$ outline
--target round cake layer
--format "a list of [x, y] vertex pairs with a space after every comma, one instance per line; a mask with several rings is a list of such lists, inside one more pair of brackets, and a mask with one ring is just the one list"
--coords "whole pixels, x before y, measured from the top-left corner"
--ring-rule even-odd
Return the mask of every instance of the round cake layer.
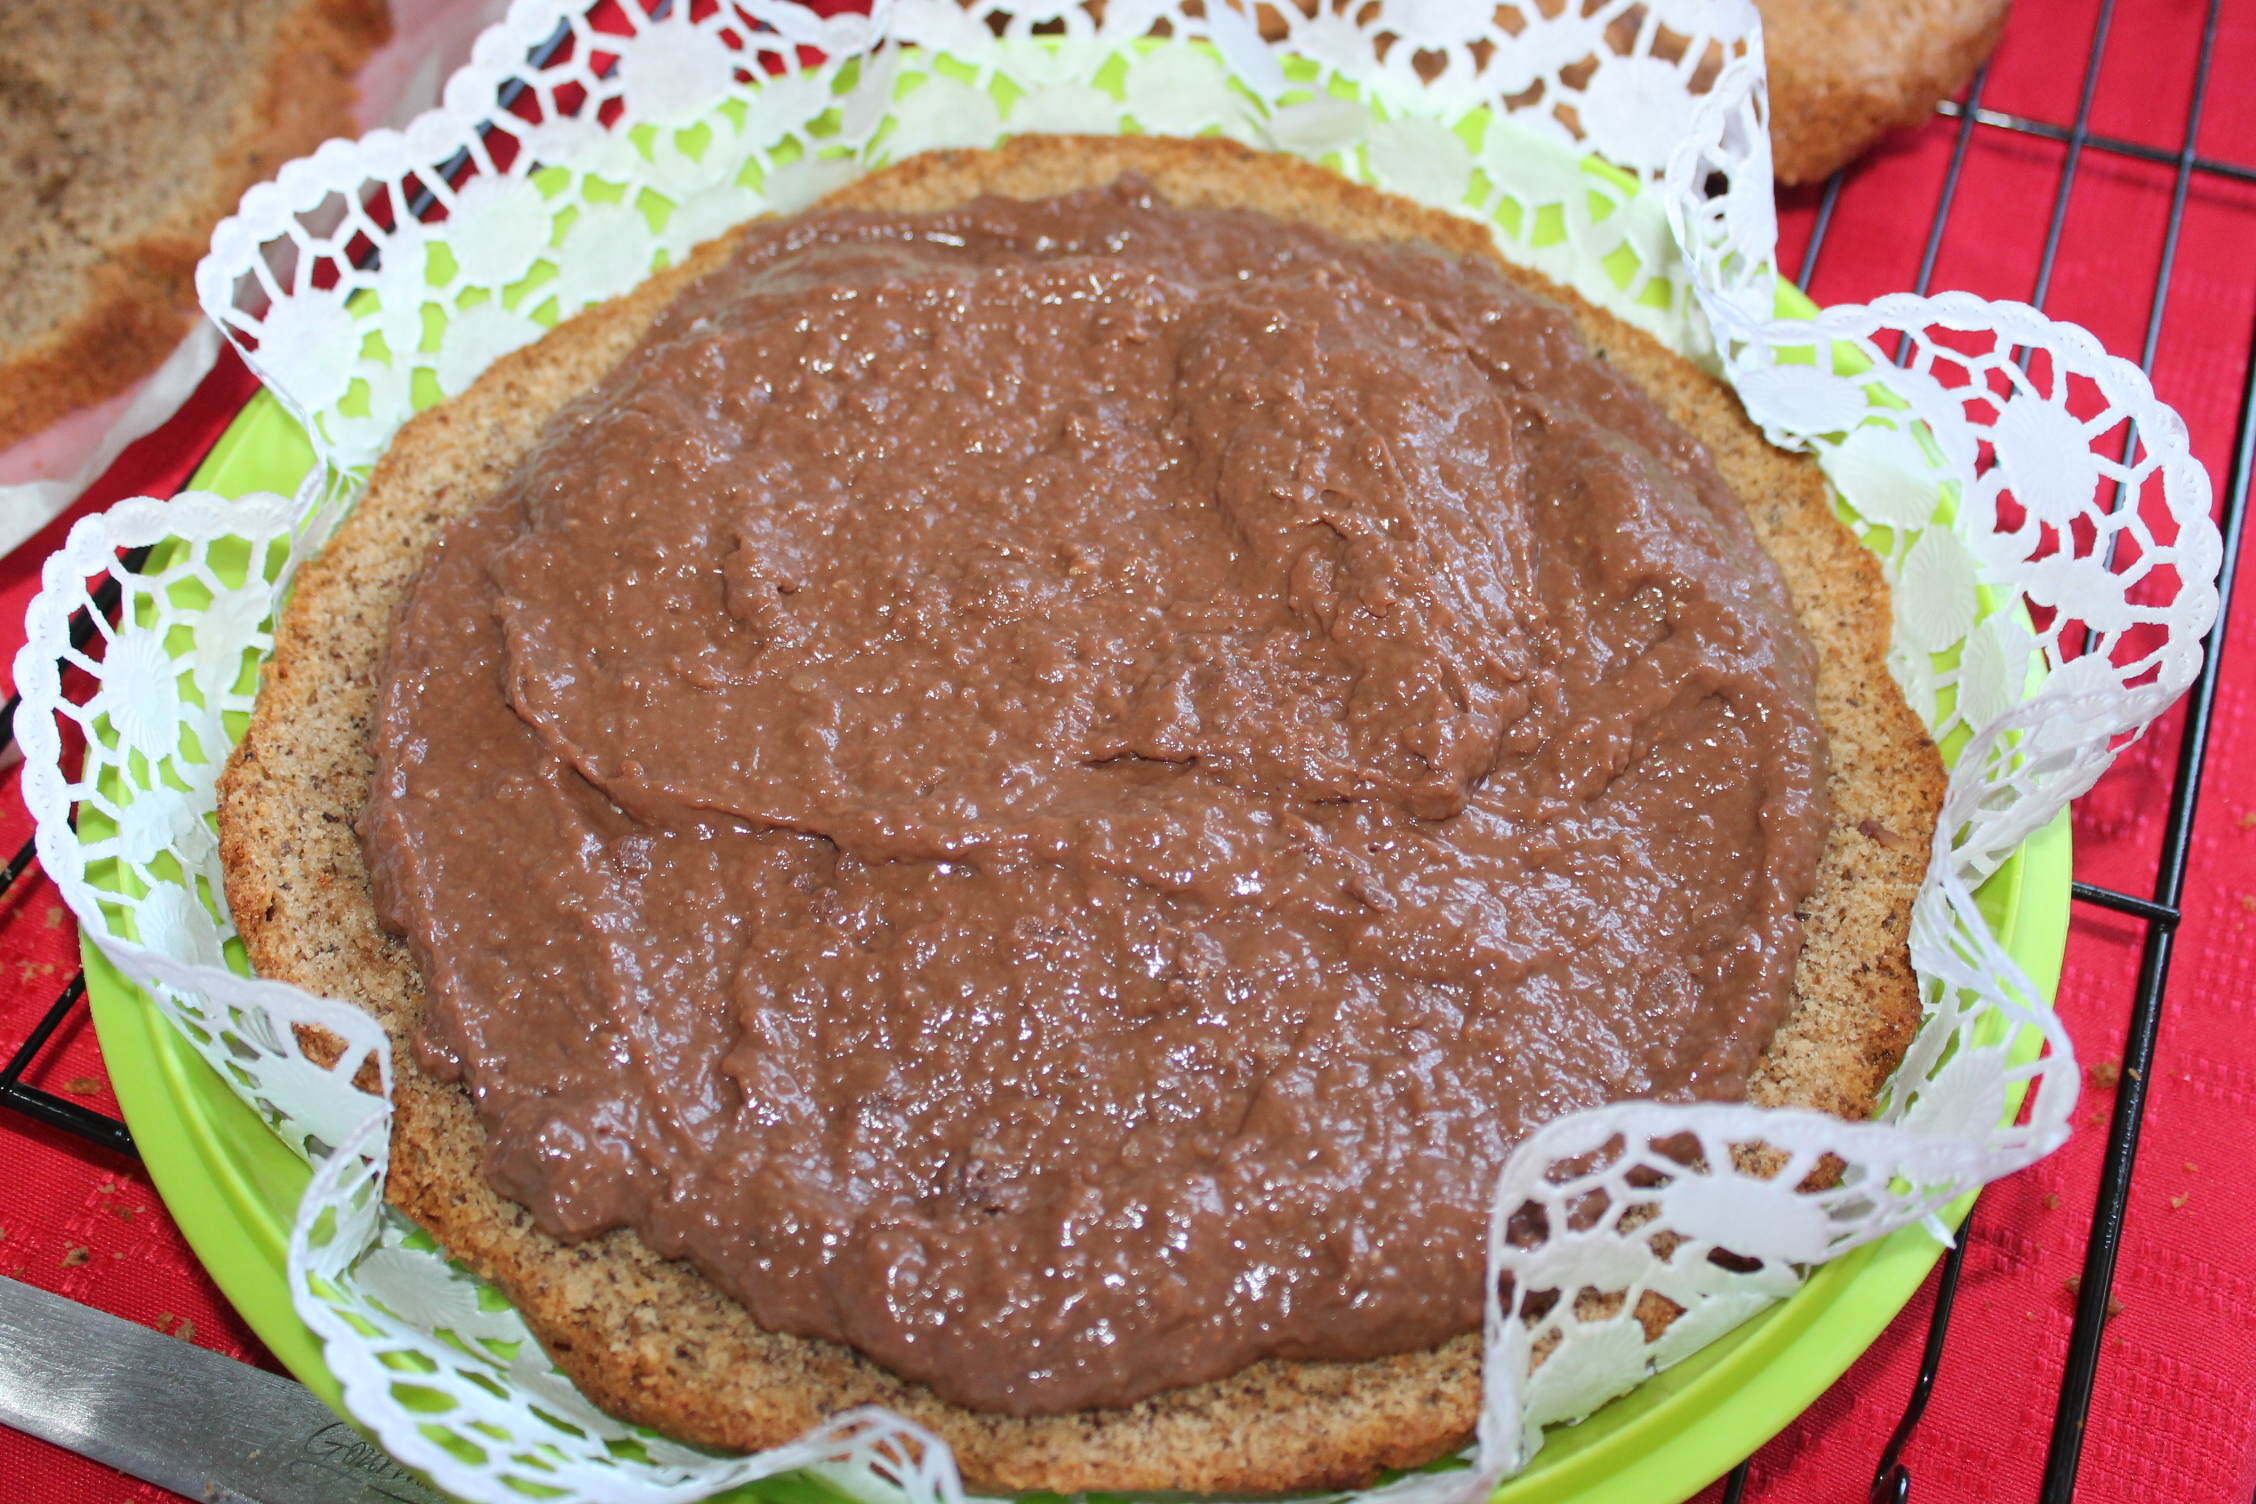
[[[1478, 1346], [1462, 1337], [1430, 1351], [1357, 1362], [1262, 1361], [1229, 1378], [1169, 1391], [1127, 1408], [1021, 1419], [969, 1413], [831, 1343], [767, 1333], [709, 1283], [624, 1230], [568, 1247], [493, 1193], [477, 1174], [482, 1136], [465, 1093], [411, 1069], [402, 1072], [391, 1194], [456, 1253], [500, 1282], [559, 1360], [598, 1402], [682, 1436], [747, 1447], [773, 1444], [848, 1403], [885, 1402], [939, 1431], [972, 1478], [1007, 1487], [1252, 1489], [1336, 1485], [1421, 1459], [1462, 1440], [1478, 1402]], [[405, 949], [379, 932], [348, 824], [364, 809], [376, 665], [386, 621], [444, 525], [491, 498], [515, 470], [544, 422], [612, 370], [686, 281], [721, 262], [724, 248], [566, 326], [402, 432], [355, 518], [299, 581], [256, 718], [223, 790], [231, 900], [261, 971], [364, 1002], [403, 1043], [418, 1027], [423, 988]], [[1764, 448], [1722, 387], [1602, 314], [1576, 309], [1585, 340], [1707, 446], [1778, 566], [1818, 655], [1816, 702], [1831, 747], [1834, 820], [1803, 922], [1792, 1013], [1757, 1068], [1750, 1095], [1859, 1114], [1907, 1041], [1919, 1010], [1903, 939], [1942, 780], [1932, 748], [1884, 673], [1888, 608], [1876, 565], [1835, 521], [1815, 467]], [[994, 153], [925, 158], [857, 184], [843, 199], [873, 208], [926, 209], [964, 203], [983, 190], [1030, 198], [1143, 173], [1170, 204], [1247, 205], [1363, 240], [1419, 238], [1465, 253], [1486, 243], [1479, 229], [1349, 185], [1317, 169], [1219, 143], [1035, 138]]]

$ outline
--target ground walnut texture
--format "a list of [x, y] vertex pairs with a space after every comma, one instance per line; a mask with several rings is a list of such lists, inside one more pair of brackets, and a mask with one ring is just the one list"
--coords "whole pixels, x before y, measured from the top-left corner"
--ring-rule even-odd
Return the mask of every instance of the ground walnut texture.
[[[1480, 1352], [1473, 1334], [1425, 1352], [1355, 1363], [1263, 1361], [1229, 1378], [1162, 1394], [1129, 1408], [1017, 1420], [951, 1407], [840, 1346], [768, 1333], [688, 1267], [658, 1259], [629, 1231], [566, 1246], [489, 1188], [479, 1170], [482, 1133], [465, 1093], [423, 1076], [404, 1047], [418, 1021], [422, 986], [403, 944], [378, 929], [353, 823], [365, 805], [378, 660], [392, 613], [435, 535], [499, 486], [547, 418], [618, 362], [676, 290], [727, 253], [725, 241], [500, 362], [467, 393], [416, 418], [397, 438], [354, 517], [298, 580], [253, 719], [222, 784], [222, 834], [230, 903], [260, 973], [358, 1003], [385, 1024], [399, 1052], [390, 1199], [510, 1296], [554, 1358], [604, 1408], [687, 1439], [749, 1449], [777, 1444], [846, 1405], [884, 1403], [946, 1439], [968, 1480], [1002, 1488], [1264, 1490], [1355, 1485], [1462, 1445], [1478, 1413]], [[1830, 744], [1835, 821], [1806, 918], [1794, 1011], [1764, 1057], [1750, 1099], [1862, 1117], [1920, 1016], [1905, 937], [1944, 780], [1934, 746], [1885, 671], [1889, 601], [1877, 564], [1837, 520], [1815, 465], [1767, 447], [1726, 388], [1639, 332], [1522, 272], [1512, 274], [1574, 308], [1586, 339], [1710, 449], [1786, 579], [1820, 659], [1819, 708]], [[997, 150], [924, 156], [851, 185], [832, 202], [897, 210], [937, 209], [988, 191], [1029, 198], [1142, 174], [1171, 203], [1249, 206], [1356, 238], [1419, 239], [1462, 254], [1494, 254], [1480, 228], [1346, 182], [1323, 170], [1216, 141], [1030, 137]]]
[[16, 0], [0, 10], [0, 177], [13, 210], [0, 229], [0, 448], [14, 444], [78, 408], [104, 401], [155, 369], [198, 318], [193, 276], [218, 221], [234, 211], [243, 192], [330, 137], [355, 133], [353, 74], [389, 32], [383, 0]]

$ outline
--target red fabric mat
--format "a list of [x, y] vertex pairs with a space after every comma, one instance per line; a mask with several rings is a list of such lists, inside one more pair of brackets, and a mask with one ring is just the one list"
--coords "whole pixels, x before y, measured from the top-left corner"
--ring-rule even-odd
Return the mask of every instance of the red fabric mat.
[[[2108, 1329], [2078, 1497], [2108, 1504], [2245, 1504], [2256, 1491], [2256, 1191], [2234, 1157], [2250, 1143], [2256, 1083], [2256, 750], [2249, 738], [2256, 608], [2231, 629], [2190, 879], [2116, 1285], [2123, 1309]], [[2033, 1500], [2041, 1472], [2074, 1309], [2065, 1282], [2081, 1268], [2112, 1091], [2091, 1084], [2069, 1147], [1983, 1196], [1933, 1404], [1905, 1454], [1919, 1499]], [[138, 1168], [11, 1117], [0, 1118], [0, 1271], [257, 1363], [270, 1360], [196, 1265]], [[2153, 369], [2158, 393], [2180, 411], [2217, 486], [2224, 486], [2256, 321], [2256, 185], [2196, 177], [2190, 191]], [[2173, 169], [2095, 150], [2085, 153], [2067, 209], [2045, 311], [2090, 327], [2114, 353], [2137, 360], [2145, 340], [2173, 186]], [[1913, 1384], [1932, 1299], [1932, 1284], [1814, 1408], [1756, 1455], [1748, 1499], [1857, 1501]], [[2022, 301], [2033, 297], [2067, 148], [1985, 127], [1973, 131], [1932, 285]], [[1915, 285], [1958, 128], [1940, 119], [1889, 144], [1847, 176], [1809, 286], [1820, 302], [1860, 301]], [[2199, 0], [2118, 0], [2093, 102], [2091, 130], [2175, 153], [2184, 134], [2205, 7]], [[2123, 758], [2076, 811], [2077, 876], [2138, 893], [2150, 891], [2175, 745], [2175, 720]], [[2022, 0], [1988, 80], [1985, 107], [2064, 126], [2074, 121], [2101, 0]], [[2144, 935], [2138, 923], [2079, 905], [2059, 1001], [2087, 1061], [2119, 1059]], [[46, 886], [29, 883], [0, 903], [0, 1052], [26, 1034], [76, 968], [72, 926]], [[2205, 157], [2256, 166], [2256, 0], [2225, 4], [2198, 148]], [[249, 389], [240, 365], [225, 365], [182, 419], [128, 452], [86, 505], [175, 484]], [[40, 1504], [107, 1504], [172, 1496], [0, 1428], [0, 1497]], [[83, 1012], [34, 1072], [36, 1084], [115, 1112]], [[0, 564], [0, 650], [12, 654], [43, 555], [62, 537], [61, 524]], [[1800, 267], [1820, 206], [1814, 189], [1782, 202], [1782, 266]], [[11, 777], [0, 793], [0, 856], [29, 834]]]
[[[2238, 1165], [2256, 1104], [2256, 1039], [2248, 1028], [2256, 940], [2256, 752], [2247, 738], [2256, 628], [2244, 569], [2198, 814], [2187, 895], [2115, 1283], [2122, 1310], [2107, 1330], [2077, 1493], [2088, 1501], [2248, 1501], [2256, 1489], [2256, 1196]], [[2066, 1282], [2081, 1271], [2113, 1093], [2088, 1077], [2075, 1138], [2055, 1156], [1983, 1195], [1932, 1405], [1905, 1453], [1917, 1499], [2034, 1500], [2042, 1473], [2075, 1305]], [[2256, 319], [2256, 186], [2192, 181], [2152, 372], [2158, 394], [2181, 414], [2222, 499]], [[2174, 168], [2087, 149], [2070, 195], [2045, 312], [2089, 327], [2113, 353], [2137, 361], [2144, 346], [2174, 186]], [[1934, 1295], [1933, 1278], [1900, 1319], [1814, 1408], [1755, 1456], [1747, 1499], [1859, 1500], [1913, 1386]], [[2067, 151], [2062, 145], [1977, 126], [1935, 264], [1933, 287], [2026, 301], [2033, 297]], [[1819, 303], [1860, 301], [1914, 286], [1957, 134], [1956, 121], [1939, 120], [1870, 157], [1845, 181], [1809, 287]], [[2092, 132], [2177, 152], [2184, 138], [2205, 9], [2190, 0], [2118, 2], [2092, 103]], [[2075, 810], [2076, 876], [2141, 895], [2151, 892], [2177, 738], [2177, 716], [2128, 753]], [[2063, 126], [2074, 123], [2099, 9], [2096, 0], [2034, 4], [2017, 6], [1983, 92], [1984, 107]], [[2079, 903], [2058, 1002], [2086, 1062], [2120, 1060], [2144, 935], [2139, 923]], [[2256, 5], [2224, 5], [2197, 149], [2202, 156], [2256, 166]], [[1800, 267], [1821, 197], [1807, 190], [1782, 203], [1782, 266]]]

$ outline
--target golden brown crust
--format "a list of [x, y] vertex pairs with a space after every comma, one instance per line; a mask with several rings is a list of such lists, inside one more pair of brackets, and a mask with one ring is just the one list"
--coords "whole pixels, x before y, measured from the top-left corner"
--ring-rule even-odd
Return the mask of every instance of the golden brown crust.
[[[111, 398], [154, 370], [199, 317], [193, 275], [217, 222], [234, 211], [244, 191], [332, 136], [355, 134], [353, 74], [390, 32], [385, 0], [316, 0], [235, 7], [240, 16], [211, 5], [175, 1], [171, 26], [202, 26], [220, 40], [238, 24], [256, 33], [250, 57], [221, 47], [222, 57], [186, 56], [171, 66], [244, 70], [247, 80], [229, 84], [234, 102], [199, 132], [194, 161], [183, 171], [177, 142], [169, 152], [142, 151], [144, 120], [136, 107], [149, 87], [146, 31], [129, 6], [122, 16], [100, 6], [32, 23], [77, 28], [79, 41], [63, 77], [36, 79], [38, 145], [8, 153], [0, 172], [16, 205], [53, 205], [57, 220], [48, 253], [83, 263], [80, 274], [60, 277], [59, 302], [0, 342], [0, 449], [38, 432], [76, 409]], [[71, 192], [60, 181], [77, 173], [103, 180], [98, 193], [117, 201], [130, 231], [71, 214]], [[86, 46], [90, 37], [115, 38], [115, 47]]]
[[192, 327], [196, 317], [192, 297], [183, 308], [167, 286], [142, 275], [121, 259], [95, 261], [73, 280], [76, 290], [72, 307], [56, 324], [0, 362], [0, 450], [40, 432], [76, 410], [108, 400], [155, 370]]
[[[949, 1407], [836, 1344], [771, 1335], [684, 1265], [660, 1260], [627, 1230], [568, 1248], [490, 1190], [478, 1168], [482, 1136], [464, 1092], [423, 1076], [404, 1047], [420, 1011], [420, 982], [402, 944], [378, 931], [352, 823], [366, 801], [376, 669], [390, 612], [440, 528], [498, 486], [548, 415], [618, 361], [677, 288], [726, 252], [725, 242], [500, 362], [463, 397], [422, 414], [400, 432], [355, 516], [298, 579], [251, 725], [221, 784], [222, 847], [230, 902], [259, 972], [361, 1003], [391, 1031], [398, 1064], [390, 1199], [510, 1296], [549, 1351], [598, 1405], [680, 1437], [748, 1449], [776, 1444], [846, 1405], [882, 1402], [943, 1436], [969, 1480], [1000, 1488], [1262, 1491], [1356, 1485], [1463, 1444], [1478, 1411], [1480, 1358], [1474, 1335], [1426, 1352], [1361, 1363], [1260, 1363], [1229, 1379], [1161, 1395], [1129, 1409], [1020, 1420]], [[1810, 914], [1796, 1010], [1758, 1081], [1757, 1097], [1861, 1115], [1918, 1020], [1918, 1000], [1905, 951], [1909, 906], [1942, 790], [1939, 759], [1885, 672], [1889, 609], [1877, 565], [1836, 520], [1816, 466], [1767, 448], [1725, 388], [1641, 333], [1516, 269], [1512, 274], [1574, 306], [1587, 337], [1711, 447], [1787, 577], [1823, 657], [1819, 704], [1835, 749], [1837, 822]], [[1494, 254], [1480, 228], [1350, 184], [1323, 170], [1214, 140], [1027, 137], [990, 153], [935, 153], [853, 184], [833, 201], [905, 209], [941, 207], [985, 190], [1030, 197], [1105, 182], [1134, 169], [1172, 202], [1246, 205], [1362, 238], [1419, 238], [1470, 254]]]
[[1920, 124], [1943, 99], [1956, 95], [1996, 48], [2011, 0], [1756, 0], [1764, 25], [1775, 176], [1784, 184], [1816, 183], [1848, 163], [1890, 130]]

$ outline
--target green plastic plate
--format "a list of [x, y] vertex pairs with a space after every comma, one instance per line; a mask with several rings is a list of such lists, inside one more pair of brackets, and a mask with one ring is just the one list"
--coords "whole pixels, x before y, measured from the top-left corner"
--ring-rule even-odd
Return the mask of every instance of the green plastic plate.
[[[1914, 1227], [1826, 1266], [1800, 1292], [1575, 1426], [1554, 1428], [1530, 1470], [1498, 1491], [1499, 1504], [1679, 1504], [1776, 1434], [1840, 1376], [1906, 1304], [1940, 1254], [1932, 1239]], [[333, 1406], [339, 1396], [316, 1339], [293, 1312], [284, 1275], [288, 1231], [310, 1172], [98, 951], [84, 947], [93, 1016], [115, 1090], [150, 1174], [186, 1238], [230, 1301], [285, 1365]], [[2049, 998], [2058, 982], [2067, 927], [2071, 846], [2065, 817], [2034, 838], [1982, 891], [1983, 906], [2013, 955]], [[192, 483], [230, 497], [264, 489], [290, 495], [313, 461], [303, 433], [264, 391], [243, 410]]]

